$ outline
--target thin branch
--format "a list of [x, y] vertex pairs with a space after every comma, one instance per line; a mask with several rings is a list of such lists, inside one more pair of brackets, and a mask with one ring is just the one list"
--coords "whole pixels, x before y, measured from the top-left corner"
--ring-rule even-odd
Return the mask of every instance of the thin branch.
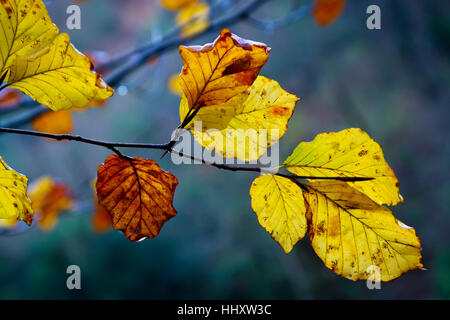
[[0, 126], [9, 127], [19, 127], [26, 124], [38, 116], [46, 112], [51, 111], [50, 109], [41, 105], [33, 105], [33, 107], [27, 108], [27, 112], [23, 112], [20, 114], [13, 117], [9, 117], [7, 121], [0, 121]]
[[265, 31], [271, 32], [295, 22], [301, 19], [310, 14], [312, 6], [312, 4], [307, 4], [309, 5], [304, 5], [298, 8], [279, 18], [271, 20], [263, 20], [249, 16], [247, 21], [256, 27], [261, 29]]
[[[176, 48], [200, 37], [209, 32], [216, 31], [226, 27], [239, 21], [247, 19], [250, 13], [254, 11], [269, 0], [254, 0], [249, 2], [241, 8], [237, 10], [233, 10], [233, 14], [212, 21], [206, 29], [199, 33], [193, 34], [192, 36], [186, 37], [179, 35], [173, 39], [172, 33], [168, 38], [164, 38], [162, 41], [155, 45], [151, 44], [147, 49], [141, 49], [141, 54], [136, 60], [114, 74], [107, 78], [106, 82], [111, 86], [114, 87], [127, 76], [142, 65], [146, 63], [150, 58], [159, 55], [164, 51]], [[134, 53], [130, 56], [133, 57]]]
[[37, 105], [36, 101], [33, 100], [27, 96], [23, 96], [21, 101], [17, 104], [10, 107], [0, 109], [0, 115], [11, 113], [13, 113], [17, 111], [22, 111], [27, 108], [30, 107], [36, 107]]
[[[151, 58], [160, 55], [165, 52], [176, 48], [200, 37], [209, 32], [216, 31], [242, 20], [249, 18], [249, 14], [270, 0], [251, 0], [240, 8], [235, 10], [230, 10], [232, 14], [212, 21], [208, 27], [203, 31], [188, 37], [184, 37], [179, 34], [178, 27], [170, 32], [162, 40], [155, 44], [151, 43], [146, 46], [141, 47], [119, 58], [120, 62], [127, 61], [129, 62], [115, 72], [104, 78], [105, 82], [113, 88], [117, 88], [124, 79], [147, 62]], [[8, 127], [16, 127], [26, 123], [45, 112], [45, 110], [39, 109], [22, 118], [18, 121], [9, 122], [1, 125]], [[36, 109], [42, 107], [36, 101]], [[117, 63], [112, 61], [111, 64]], [[173, 35], [178, 34], [177, 37]]]
[[371, 180], [374, 178], [352, 177], [326, 177], [302, 176], [287, 174], [282, 174], [266, 168], [245, 166], [231, 166], [220, 163], [211, 162], [174, 150], [170, 146], [171, 142], [164, 144], [132, 143], [110, 142], [87, 138], [78, 135], [62, 134], [52, 134], [29, 130], [9, 128], [0, 128], [0, 132], [46, 138], [61, 141], [65, 140], [70, 141], [75, 141], [79, 142], [103, 147], [111, 150], [120, 156], [131, 161], [133, 159], [120, 153], [116, 148], [128, 148], [151, 149], [155, 149], [164, 150], [190, 159], [194, 161], [213, 166], [220, 169], [232, 171], [242, 171], [273, 174], [291, 179], [309, 179], [328, 180], [353, 181], [364, 181]]

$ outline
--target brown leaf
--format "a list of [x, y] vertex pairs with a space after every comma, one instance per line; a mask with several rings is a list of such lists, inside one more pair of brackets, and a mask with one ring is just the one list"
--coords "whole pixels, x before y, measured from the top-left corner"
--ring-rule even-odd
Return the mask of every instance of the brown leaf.
[[117, 155], [111, 155], [98, 167], [96, 187], [99, 202], [111, 216], [114, 228], [123, 232], [126, 237], [132, 241], [137, 241], [147, 238], [153, 238], [157, 236], [165, 222], [174, 217], [177, 213], [172, 204], [175, 189], [178, 184], [177, 178], [170, 173], [162, 170], [155, 161], [136, 157], [131, 160], [122, 158]]
[[211, 44], [207, 44], [203, 46], [180, 46], [179, 50], [183, 61], [183, 68], [179, 78], [179, 82], [188, 100], [189, 109], [195, 109], [205, 106], [215, 105], [223, 103], [250, 87], [258, 75], [261, 68], [264, 65], [268, 58], [270, 50], [265, 44], [243, 39], [233, 34], [227, 29], [223, 29], [219, 37]]

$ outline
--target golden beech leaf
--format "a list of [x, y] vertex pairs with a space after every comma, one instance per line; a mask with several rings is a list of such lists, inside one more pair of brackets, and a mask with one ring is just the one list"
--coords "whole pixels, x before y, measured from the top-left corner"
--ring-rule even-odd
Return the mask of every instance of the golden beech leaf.
[[216, 105], [227, 101], [238, 94], [243, 92], [250, 87], [258, 75], [261, 68], [264, 65], [268, 58], [270, 50], [265, 44], [254, 42], [240, 38], [232, 33], [227, 29], [223, 29], [219, 37], [211, 44], [207, 44], [203, 46], [180, 46], [179, 50], [183, 63], [183, 68], [179, 78], [179, 82], [186, 97], [188, 102], [189, 109], [196, 109], [205, 106]]
[[0, 75], [3, 75], [5, 71], [9, 68], [16, 56], [26, 56], [47, 46], [55, 39], [58, 34], [59, 30], [52, 22], [49, 16], [43, 1], [39, 0], [1, 0], [0, 5]]
[[28, 181], [27, 177], [20, 174], [13, 170], [5, 163], [0, 156], [0, 219], [13, 219], [22, 220], [29, 225], [31, 225], [33, 218], [33, 210], [31, 205], [31, 201], [27, 196], [27, 191]]
[[199, 0], [161, 0], [161, 5], [167, 9], [172, 11], [181, 9], [186, 6], [197, 2]]
[[66, 184], [55, 180], [49, 176], [43, 176], [30, 185], [29, 196], [32, 201], [32, 206], [36, 215], [38, 227], [46, 231], [52, 230], [56, 225], [58, 221], [59, 215], [63, 212], [71, 209], [74, 203], [73, 198]]
[[349, 185], [360, 191], [379, 204], [393, 205], [404, 201], [399, 192], [399, 183], [394, 172], [385, 161], [382, 150], [379, 144], [372, 140], [369, 135], [360, 129], [352, 128], [337, 132], [323, 133], [316, 136], [312, 142], [303, 142], [298, 145], [293, 152], [285, 161], [283, 165], [286, 169], [299, 176], [330, 177], [351, 177], [374, 178], [368, 181], [348, 182]]
[[107, 231], [112, 228], [112, 224], [111, 217], [104, 207], [99, 204], [98, 201], [97, 195], [95, 191], [95, 187], [97, 179], [93, 179], [92, 184], [92, 185], [94, 192], [93, 196], [94, 206], [94, 211], [92, 217], [92, 226], [94, 231], [98, 233], [102, 233]]
[[7, 86], [19, 89], [40, 103], [47, 106], [53, 110], [58, 111], [73, 108], [79, 108], [86, 107], [91, 102], [97, 100], [103, 100], [108, 98], [113, 94], [113, 90], [102, 80], [98, 74], [92, 71], [92, 66], [89, 58], [81, 54], [73, 47], [67, 34], [60, 34], [49, 47], [33, 56], [18, 56], [14, 61], [10, 68], [10, 72]]
[[72, 131], [72, 116], [71, 111], [66, 110], [58, 111], [52, 111], [50, 110], [46, 112], [33, 119], [31, 123], [33, 129], [37, 131], [49, 133], [54, 134], [70, 134]]
[[313, 9], [313, 15], [315, 20], [319, 25], [324, 26], [328, 25], [336, 20], [340, 16], [344, 9], [346, 0], [316, 0]]
[[175, 189], [178, 184], [177, 178], [170, 173], [162, 170], [155, 161], [136, 157], [131, 160], [121, 158], [117, 155], [111, 155], [98, 168], [96, 187], [99, 204], [103, 206], [112, 218], [113, 226], [116, 230], [121, 230], [127, 238], [134, 242], [147, 238], [153, 238], [157, 236], [165, 222], [175, 216], [177, 212], [172, 205]]
[[181, 37], [189, 37], [193, 35], [197, 34], [203, 31], [208, 28], [209, 24], [209, 20], [210, 8], [208, 4], [201, 2], [195, 2], [182, 8], [176, 17], [176, 24], [181, 27]]
[[400, 276], [405, 272], [423, 267], [421, 255], [421, 244], [414, 229], [405, 225], [394, 217], [389, 209], [376, 203], [365, 195], [341, 181], [316, 181], [307, 185], [309, 192], [304, 193], [307, 204], [308, 233], [314, 250], [323, 261], [326, 266], [341, 276], [354, 280], [366, 279], [374, 275], [374, 266], [379, 268], [381, 281], [390, 281]]
[[297, 242], [304, 237], [307, 229], [306, 214], [306, 210], [303, 196], [301, 188], [289, 179], [274, 175], [262, 175], [254, 180], [250, 189], [251, 203], [252, 207], [258, 218], [259, 223], [265, 230], [269, 232], [274, 240], [278, 242], [285, 252], [289, 253]]
[[[279, 140], [287, 130], [287, 124], [294, 111], [298, 98], [282, 89], [277, 82], [259, 75], [251, 87], [244, 92], [232, 98], [223, 104], [211, 106], [207, 108], [201, 108], [195, 117], [195, 122], [191, 122], [186, 128], [191, 130], [196, 140], [204, 147], [215, 152], [224, 158], [238, 158], [245, 161], [257, 160], [266, 152], [268, 148]], [[187, 99], [185, 95], [181, 98], [180, 109], [180, 119], [184, 119], [189, 110]], [[198, 130], [195, 126], [197, 121], [201, 121], [202, 125]]]

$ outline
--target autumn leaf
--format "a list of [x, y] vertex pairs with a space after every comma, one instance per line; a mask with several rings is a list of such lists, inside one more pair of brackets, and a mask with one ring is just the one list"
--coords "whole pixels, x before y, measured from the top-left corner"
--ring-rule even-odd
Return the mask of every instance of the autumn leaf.
[[380, 268], [381, 281], [390, 281], [408, 271], [423, 267], [421, 256], [421, 245], [414, 229], [405, 225], [394, 217], [389, 209], [376, 203], [364, 194], [360, 192], [341, 181], [316, 181], [307, 185], [309, 192], [304, 193], [308, 210], [308, 233], [314, 250], [323, 261], [326, 266], [341, 276], [354, 280], [366, 279], [371, 276], [370, 266], [376, 266]]
[[122, 158], [117, 155], [110, 155], [98, 169], [96, 187], [99, 204], [103, 206], [112, 218], [114, 228], [123, 232], [126, 237], [132, 241], [137, 241], [147, 238], [152, 238], [157, 236], [165, 222], [174, 217], [177, 213], [172, 204], [175, 189], [178, 184], [177, 178], [171, 174], [162, 170], [155, 161], [136, 157], [131, 160]]
[[[195, 117], [195, 121], [201, 121], [202, 127], [195, 129], [195, 122], [191, 122], [186, 128], [191, 130], [196, 140], [208, 150], [212, 150], [221, 156], [227, 158], [237, 158], [247, 161], [257, 160], [266, 152], [268, 148], [282, 137], [287, 129], [287, 124], [293, 113], [298, 98], [282, 89], [277, 82], [259, 75], [251, 87], [247, 90], [222, 104], [201, 108]], [[184, 120], [189, 110], [189, 106], [185, 94], [180, 101], [180, 118]]]
[[72, 116], [71, 112], [67, 110], [57, 111], [53, 111], [49, 110], [35, 118], [31, 122], [32, 128], [37, 131], [49, 133], [54, 134], [70, 134], [72, 131]]
[[27, 191], [28, 181], [27, 177], [18, 173], [12, 169], [5, 163], [0, 156], [0, 219], [13, 219], [22, 220], [29, 225], [31, 225], [33, 218], [33, 210], [31, 205], [31, 201], [27, 196]]
[[102, 233], [107, 231], [112, 228], [112, 224], [111, 217], [104, 207], [99, 204], [96, 192], [96, 183], [97, 179], [94, 179], [91, 184], [94, 191], [93, 198], [94, 210], [92, 216], [92, 226], [94, 231], [98, 233]]
[[81, 54], [71, 45], [68, 34], [60, 34], [51, 45], [45, 50], [34, 57], [26, 56], [18, 56], [11, 66], [8, 82], [8, 86], [19, 89], [40, 103], [45, 105], [55, 111], [63, 110], [75, 107], [81, 108], [87, 106], [91, 101], [108, 99], [113, 93], [113, 90], [101, 79], [97, 73], [92, 72], [89, 58]]
[[59, 181], [55, 181], [51, 176], [43, 176], [31, 184], [28, 195], [32, 201], [32, 206], [37, 218], [37, 224], [40, 229], [47, 231], [52, 230], [56, 225], [58, 221], [59, 215], [63, 212], [71, 209], [74, 203], [71, 193], [66, 184]]
[[197, 2], [197, 0], [160, 0], [162, 6], [167, 9], [172, 11], [181, 9], [186, 6]]
[[333, 22], [340, 16], [344, 9], [346, 0], [315, 0], [313, 8], [313, 16], [315, 20], [319, 25], [324, 26], [331, 24]]
[[19, 91], [15, 89], [6, 88], [0, 91], [0, 109], [7, 109], [16, 105], [20, 102], [21, 98], [20, 93]]
[[12, 218], [8, 219], [0, 219], [0, 229], [6, 229], [11, 230], [16, 228], [18, 224], [16, 218]]
[[205, 106], [216, 105], [227, 101], [238, 94], [243, 92], [252, 85], [260, 70], [267, 60], [270, 50], [265, 44], [254, 42], [240, 38], [232, 33], [227, 29], [223, 29], [219, 37], [211, 44], [207, 44], [203, 46], [189, 46], [191, 47], [180, 46], [179, 50], [183, 61], [183, 68], [179, 78], [180, 85], [187, 99], [189, 109], [196, 109]]
[[[111, 217], [104, 207], [103, 207], [97, 203], [93, 213], [92, 220], [92, 226], [94, 231], [98, 233], [102, 233], [107, 231], [111, 229], [112, 225], [112, 222]], [[97, 201], [97, 198], [94, 199]]]
[[41, 0], [2, 0], [0, 3], [0, 29], [3, 29], [0, 33], [0, 75], [3, 75], [11, 65], [17, 56], [27, 56], [51, 44], [58, 34], [59, 30], [52, 22], [44, 4]]
[[379, 144], [372, 140], [369, 135], [360, 129], [351, 128], [343, 130], [339, 132], [324, 133], [317, 135], [312, 142], [303, 142], [298, 145], [293, 152], [285, 161], [283, 165], [286, 169], [299, 176], [330, 177], [350, 177], [373, 178], [373, 180], [366, 181], [348, 182], [349, 185], [360, 191], [379, 204], [393, 205], [404, 201], [399, 192], [399, 183], [394, 172], [385, 161], [382, 150]]
[[181, 27], [181, 37], [189, 37], [193, 35], [197, 34], [203, 31], [208, 28], [209, 24], [209, 20], [210, 8], [208, 4], [201, 2], [195, 2], [183, 7], [177, 15], [175, 20], [177, 25]]
[[285, 252], [289, 253], [297, 242], [304, 237], [307, 229], [306, 212], [302, 191], [300, 187], [289, 179], [274, 175], [262, 175], [254, 180], [250, 189], [251, 203], [252, 207], [258, 218], [260, 225], [271, 234], [272, 238], [279, 243]]
[[169, 89], [173, 94], [181, 97], [183, 94], [183, 92], [178, 82], [178, 74], [176, 74], [171, 76], [170, 76], [167, 81], [167, 85]]

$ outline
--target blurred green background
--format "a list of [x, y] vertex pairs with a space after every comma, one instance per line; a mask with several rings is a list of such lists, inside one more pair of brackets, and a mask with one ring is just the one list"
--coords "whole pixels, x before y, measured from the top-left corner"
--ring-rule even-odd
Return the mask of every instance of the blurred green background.
[[[396, 217], [415, 228], [422, 241], [425, 271], [412, 271], [389, 283], [382, 283], [382, 290], [368, 290], [364, 281], [354, 282], [339, 277], [324, 267], [305, 237], [288, 256], [259, 225], [250, 205], [249, 188], [254, 175], [242, 172], [234, 173], [202, 165], [174, 166], [169, 156], [158, 162], [161, 167], [174, 173], [180, 181], [173, 204], [180, 214], [166, 224], [157, 238], [137, 243], [129, 242], [120, 232], [94, 233], [91, 224], [91, 195], [90, 180], [95, 177], [97, 166], [111, 153], [101, 148], [77, 143], [58, 143], [24, 136], [0, 135], [0, 153], [7, 163], [33, 180], [48, 173], [69, 183], [79, 200], [76, 211], [64, 214], [54, 231], [44, 232], [36, 227], [0, 237], [0, 299], [7, 299], [170, 299], [174, 298], [191, 299], [314, 299], [318, 298], [363, 299], [450, 298], [450, 264], [449, 101], [450, 3], [446, 1], [354, 1], [348, 1], [343, 15], [327, 28], [318, 27], [310, 15], [274, 32], [263, 31], [247, 23], [237, 23], [230, 27], [233, 32], [245, 38], [265, 42], [272, 47], [271, 57], [260, 74], [275, 79], [288, 91], [302, 98], [280, 144], [281, 159], [287, 156], [300, 141], [308, 141], [321, 132], [360, 126], [382, 145], [386, 159], [396, 173], [405, 203], [392, 209]], [[92, 108], [83, 113], [75, 113], [74, 133], [93, 138], [115, 141], [164, 143], [179, 122], [178, 109], [179, 98], [170, 93], [166, 84], [167, 78], [181, 69], [181, 61], [175, 49], [159, 57], [157, 64], [143, 68], [122, 84], [130, 90], [126, 96], [114, 95], [106, 108]], [[66, 30], [66, 7], [73, 2], [59, 0], [48, 4], [50, 16], [63, 32], [69, 32], [73, 42], [82, 52], [102, 50], [114, 56], [152, 39], [156, 41], [173, 27], [174, 15], [160, 7], [156, 0], [93, 0], [82, 4], [82, 30]], [[264, 19], [276, 18], [288, 12], [295, 1], [270, 1], [254, 15]], [[82, 273], [82, 291], [66, 289], [66, 267], [73, 264], [80, 265]], [[366, 29], [366, 8], [372, 4], [380, 5], [382, 30]], [[128, 154], [159, 159], [161, 151], [125, 150]], [[218, 33], [204, 35], [196, 44], [211, 42]]]

